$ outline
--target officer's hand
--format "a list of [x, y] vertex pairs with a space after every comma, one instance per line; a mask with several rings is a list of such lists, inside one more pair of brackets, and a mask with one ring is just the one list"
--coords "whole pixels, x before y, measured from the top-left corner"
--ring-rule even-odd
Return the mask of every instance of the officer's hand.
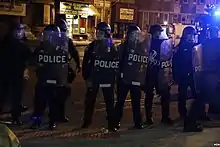
[[79, 66], [76, 67], [76, 72], [79, 73], [81, 72], [81, 67]]
[[29, 78], [29, 71], [26, 67], [23, 74], [23, 78], [26, 80], [30, 79]]

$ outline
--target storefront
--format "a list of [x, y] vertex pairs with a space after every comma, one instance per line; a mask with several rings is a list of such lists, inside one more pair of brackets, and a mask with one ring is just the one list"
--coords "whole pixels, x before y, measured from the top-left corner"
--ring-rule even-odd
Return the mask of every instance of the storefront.
[[97, 10], [93, 5], [84, 3], [68, 2], [60, 2], [60, 14], [64, 14], [65, 16], [65, 18], [68, 24], [69, 30], [69, 36], [76, 40], [87, 40], [88, 38], [88, 34], [92, 32], [97, 20], [96, 18], [99, 14]]
[[113, 31], [113, 37], [116, 38], [124, 38], [125, 34], [125, 33], [127, 30], [128, 25], [133, 24], [137, 24], [137, 17], [138, 9], [136, 5], [132, 4], [117, 3], [117, 4], [112, 7], [112, 12], [111, 19]]

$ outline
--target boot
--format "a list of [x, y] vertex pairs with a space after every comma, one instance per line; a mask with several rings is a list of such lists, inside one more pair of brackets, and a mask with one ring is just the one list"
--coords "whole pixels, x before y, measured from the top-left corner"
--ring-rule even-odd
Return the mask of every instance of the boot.
[[146, 117], [146, 122], [143, 124], [149, 126], [154, 124], [154, 121], [152, 116], [152, 112], [149, 113], [149, 111]]
[[18, 117], [13, 117], [12, 120], [12, 124], [17, 125], [19, 126], [23, 124], [23, 122], [19, 120], [21, 119]]
[[90, 127], [89, 126], [91, 125], [91, 123], [84, 121], [84, 122], [81, 127], [82, 129], [86, 129]]
[[56, 127], [56, 126], [55, 122], [50, 120], [49, 123], [49, 128], [50, 130], [54, 130]]
[[134, 124], [136, 125], [132, 128], [137, 129], [143, 129], [144, 127], [144, 125], [142, 124]]
[[24, 105], [21, 105], [21, 112], [26, 112], [28, 109], [28, 107]]
[[185, 123], [184, 125], [183, 132], [202, 132], [203, 130], [203, 129], [202, 125], [196, 124], [191, 124]]
[[116, 129], [114, 121], [108, 121], [108, 128], [107, 129], [111, 132], [116, 132], [117, 131], [117, 127]]
[[42, 120], [41, 121], [41, 117], [32, 117], [33, 122], [30, 128], [31, 129], [35, 129], [40, 128]]
[[56, 121], [61, 123], [65, 123], [69, 122], [69, 118], [66, 116], [62, 116], [64, 117], [61, 117]]
[[163, 117], [161, 121], [161, 123], [168, 125], [173, 125], [173, 119], [172, 121], [170, 117]]

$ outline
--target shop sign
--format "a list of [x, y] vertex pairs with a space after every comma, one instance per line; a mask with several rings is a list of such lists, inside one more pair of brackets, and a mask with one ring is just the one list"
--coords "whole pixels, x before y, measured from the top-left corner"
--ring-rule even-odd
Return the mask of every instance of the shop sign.
[[124, 8], [120, 8], [120, 13], [119, 17], [120, 15], [119, 19], [121, 20], [125, 20], [132, 21], [134, 20], [134, 14], [135, 10], [134, 9]]
[[26, 4], [19, 4], [11, 5], [11, 3], [4, 2], [0, 2], [0, 15], [7, 15], [22, 16], [26, 16]]
[[89, 8], [89, 5], [87, 4], [76, 3], [64, 2], [60, 2], [60, 13], [63, 14], [73, 14], [77, 12], [75, 11], [82, 11], [86, 8]]

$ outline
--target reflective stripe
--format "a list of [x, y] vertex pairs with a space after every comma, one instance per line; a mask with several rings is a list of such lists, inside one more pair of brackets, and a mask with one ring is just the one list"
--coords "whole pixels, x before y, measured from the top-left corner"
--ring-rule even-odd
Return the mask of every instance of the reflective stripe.
[[141, 85], [140, 82], [136, 82], [132, 81], [132, 85], [136, 86], [140, 86]]
[[111, 84], [100, 84], [99, 86], [102, 88], [111, 87]]
[[46, 83], [51, 84], [56, 84], [57, 83], [56, 80], [47, 80]]

